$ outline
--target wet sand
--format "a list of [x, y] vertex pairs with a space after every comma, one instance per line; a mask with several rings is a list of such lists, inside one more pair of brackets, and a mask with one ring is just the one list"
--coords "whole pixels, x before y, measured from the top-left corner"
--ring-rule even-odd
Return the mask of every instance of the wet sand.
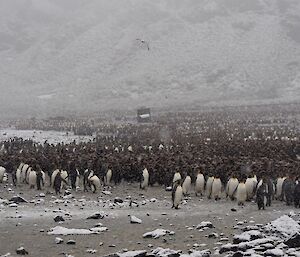
[[[72, 192], [74, 199], [64, 199], [53, 194], [46, 194], [44, 198], [38, 196], [40, 192], [23, 185], [15, 188], [9, 185], [0, 184], [0, 195], [2, 199], [9, 199], [15, 195], [19, 194], [30, 202], [28, 203], [20, 203], [17, 208], [6, 205], [0, 205], [0, 256], [10, 252], [12, 256], [16, 256], [15, 250], [20, 246], [24, 246], [31, 256], [37, 256], [48, 257], [59, 256], [63, 253], [71, 254], [76, 257], [87, 256], [103, 256], [126, 249], [131, 250], [149, 250], [159, 247], [168, 248], [185, 252], [193, 248], [199, 250], [210, 249], [212, 253], [222, 244], [228, 243], [225, 241], [220, 242], [220, 238], [227, 238], [230, 242], [233, 235], [242, 232], [238, 229], [234, 229], [238, 222], [247, 222], [242, 226], [260, 223], [264, 224], [292, 211], [297, 211], [292, 207], [286, 207], [283, 202], [274, 201], [272, 206], [264, 211], [258, 211], [255, 203], [246, 203], [245, 207], [239, 207], [236, 202], [224, 199], [219, 201], [209, 200], [205, 197], [196, 197], [193, 191], [179, 210], [171, 209], [171, 192], [166, 192], [162, 187], [154, 187], [142, 192], [137, 184], [123, 184], [108, 189], [112, 194], [107, 196], [100, 192], [95, 194], [79, 192]], [[83, 228], [88, 229], [101, 222], [109, 231], [94, 235], [73, 235], [63, 236], [48, 235], [47, 231], [56, 226], [63, 226], [69, 228]], [[175, 232], [175, 235], [169, 235], [156, 239], [143, 238], [143, 234], [158, 228], [168, 229]], [[122, 206], [113, 206], [114, 197], [119, 197], [124, 200], [129, 196], [140, 205], [130, 208], [128, 199]], [[211, 221], [216, 228], [201, 231], [196, 230], [195, 226], [203, 221]], [[91, 215], [97, 212], [104, 212], [107, 216], [99, 220], [86, 219]], [[130, 224], [129, 215], [134, 215], [142, 220], [142, 224]], [[53, 219], [58, 214], [67, 219], [61, 224], [56, 223]], [[59, 245], [54, 242], [56, 237], [64, 238], [64, 243]], [[75, 239], [76, 245], [67, 245], [66, 242], [70, 239]], [[86, 253], [87, 249], [97, 249], [97, 254]], [[219, 238], [207, 238], [214, 232], [218, 234]], [[47, 186], [41, 192], [54, 191]], [[65, 201], [56, 203], [57, 198]], [[230, 210], [236, 208], [236, 213]], [[65, 212], [69, 213], [70, 217], [65, 215]], [[40, 199], [42, 199], [40, 203], [36, 203]], [[8, 188], [14, 190], [9, 192]]]

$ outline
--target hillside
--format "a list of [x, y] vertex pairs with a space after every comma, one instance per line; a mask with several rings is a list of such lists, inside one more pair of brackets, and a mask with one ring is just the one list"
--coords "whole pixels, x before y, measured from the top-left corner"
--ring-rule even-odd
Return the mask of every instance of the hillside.
[[[239, 103], [262, 101], [300, 101], [300, 2], [296, 0], [145, 0], [108, 0], [5, 0], [0, 2], [0, 107], [3, 115], [18, 114], [55, 114], [71, 111], [80, 114], [98, 110], [115, 109], [130, 109], [142, 105], [156, 106], [154, 107], [192, 104]], [[149, 45], [149, 51], [146, 44], [135, 39], [146, 40]]]

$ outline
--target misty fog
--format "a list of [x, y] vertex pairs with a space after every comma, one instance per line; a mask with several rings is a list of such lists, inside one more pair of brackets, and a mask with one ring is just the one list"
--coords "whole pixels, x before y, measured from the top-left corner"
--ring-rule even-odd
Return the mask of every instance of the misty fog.
[[0, 0], [0, 105], [2, 117], [20, 115], [42, 116], [65, 113], [81, 114], [92, 113], [108, 110], [130, 110], [142, 106], [158, 107], [193, 106], [224, 104], [244, 104], [266, 102], [291, 102], [300, 100], [300, 2], [296, 0], [196, 0], [130, 0], [126, 1], [116, 0]]

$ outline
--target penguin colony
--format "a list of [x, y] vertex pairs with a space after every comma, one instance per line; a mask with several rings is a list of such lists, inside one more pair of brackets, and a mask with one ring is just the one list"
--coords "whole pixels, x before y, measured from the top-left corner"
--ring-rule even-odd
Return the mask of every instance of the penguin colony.
[[[265, 209], [266, 206], [270, 206], [273, 198], [279, 200], [286, 201], [289, 206], [294, 203], [297, 208], [300, 204], [300, 184], [298, 181], [294, 182], [286, 177], [280, 177], [275, 181], [263, 179], [258, 180], [255, 175], [249, 177], [245, 180], [239, 180], [234, 176], [228, 179], [225, 186], [219, 177], [209, 176], [205, 180], [205, 176], [199, 171], [193, 184], [192, 179], [189, 175], [182, 176], [178, 171], [174, 173], [172, 181], [172, 208], [178, 209], [183, 198], [190, 195], [193, 189], [196, 196], [202, 196], [206, 195], [208, 199], [212, 199], [216, 201], [221, 199], [225, 191], [225, 196], [233, 201], [236, 200], [238, 205], [244, 205], [246, 201], [256, 200], [259, 209]], [[83, 183], [84, 191], [96, 193], [100, 191], [103, 186], [110, 186], [113, 171], [108, 169], [103, 178], [98, 177], [92, 170], [87, 169], [84, 173], [83, 178]], [[30, 188], [37, 188], [37, 171], [33, 170], [28, 164], [21, 163], [16, 172], [16, 185], [28, 184]], [[50, 176], [50, 185], [54, 188], [56, 193], [61, 193], [61, 189], [67, 189], [70, 183], [68, 172], [64, 170], [55, 169]], [[149, 173], [146, 167], [141, 173], [140, 189], [145, 190], [149, 187]], [[5, 167], [0, 167], [0, 183], [7, 181], [7, 175]], [[77, 170], [76, 184], [76, 188], [80, 186], [81, 178]], [[44, 171], [40, 171], [42, 179], [44, 185], [46, 178]]]

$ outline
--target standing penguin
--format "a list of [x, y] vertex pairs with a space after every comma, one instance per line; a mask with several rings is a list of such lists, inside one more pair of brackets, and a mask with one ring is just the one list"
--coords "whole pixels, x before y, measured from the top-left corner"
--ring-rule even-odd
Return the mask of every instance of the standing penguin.
[[195, 186], [195, 193], [197, 197], [197, 194], [200, 194], [202, 196], [204, 192], [205, 184], [205, 182], [204, 175], [199, 171], [197, 175]]
[[37, 165], [36, 168], [36, 174], [37, 178], [36, 180], [37, 190], [41, 190], [42, 188], [43, 185], [44, 187], [45, 183], [45, 174], [41, 169], [39, 165]]
[[96, 175], [92, 175], [88, 177], [88, 180], [91, 186], [92, 192], [95, 193], [96, 193], [97, 190], [100, 190], [101, 184], [99, 177]]
[[5, 175], [6, 169], [4, 167], [0, 166], [0, 183], [2, 183], [4, 178], [4, 173]]
[[278, 200], [283, 201], [282, 195], [283, 189], [282, 191], [283, 187], [283, 184], [286, 178], [287, 177], [280, 177], [277, 179], [276, 186], [276, 194], [275, 198]]
[[89, 168], [84, 171], [83, 180], [84, 192], [88, 192], [88, 187], [92, 186], [91, 185], [89, 181], [89, 177], [92, 177], [94, 174], [93, 170], [92, 170]]
[[30, 168], [31, 167], [27, 164], [25, 164], [22, 166], [21, 175], [22, 182], [28, 183], [28, 175]]
[[54, 181], [55, 178], [59, 171], [59, 169], [57, 169], [53, 171], [51, 175], [51, 185], [53, 185]]
[[235, 177], [231, 177], [233, 178], [230, 178], [227, 184], [226, 189], [226, 193], [229, 198], [233, 201], [236, 197], [236, 193], [239, 183], [238, 179]]
[[37, 176], [36, 172], [37, 171], [31, 170], [30, 171], [28, 174], [28, 184], [29, 184], [31, 189], [34, 188], [37, 183]]
[[78, 169], [76, 169], [76, 173], [77, 173], [75, 185], [76, 185], [76, 189], [78, 189], [80, 184], [80, 171], [79, 173]]
[[179, 207], [180, 202], [182, 201], [183, 195], [183, 190], [181, 184], [181, 180], [177, 180], [174, 185], [172, 191], [172, 208], [178, 209]]
[[191, 177], [188, 175], [187, 175], [182, 185], [183, 195], [186, 196], [187, 196], [190, 190], [191, 186]]
[[147, 169], [148, 168], [144, 168], [143, 172], [142, 173], [142, 179], [140, 184], [140, 188], [144, 190], [145, 189], [148, 187], [149, 181], [149, 173]]
[[55, 176], [52, 184], [55, 190], [56, 195], [57, 194], [60, 194], [60, 191], [62, 187], [62, 183], [63, 181], [66, 185], [67, 183], [67, 181], [62, 178], [61, 174], [61, 170], [55, 170], [52, 175], [53, 175], [55, 171]]
[[176, 182], [180, 180], [181, 180], [181, 175], [179, 171], [176, 171], [173, 177], [173, 182], [172, 180], [173, 184], [174, 186]]
[[289, 176], [289, 177], [286, 178], [283, 184], [283, 195], [286, 201], [286, 203], [288, 206], [293, 204], [292, 203], [294, 202], [294, 193], [296, 185], [294, 178]]
[[246, 181], [242, 180], [241, 181], [238, 186], [237, 189], [236, 196], [238, 204], [239, 205], [244, 205], [244, 204], [247, 199], [247, 192], [245, 182]]
[[221, 195], [222, 187], [221, 179], [219, 177], [215, 177], [212, 183], [212, 187], [211, 194], [212, 198], [216, 200], [216, 201], [220, 199], [221, 199]]
[[21, 183], [21, 170], [18, 168], [16, 172], [16, 183], [17, 185]]
[[265, 207], [267, 203], [267, 184], [263, 181], [261, 185], [258, 187], [256, 195], [256, 200], [258, 207], [259, 210], [263, 209], [264, 211], [265, 209]]
[[32, 170], [32, 168], [30, 165], [26, 172], [25, 175], [26, 173], [25, 178], [25, 183], [29, 184], [29, 175]]
[[254, 177], [248, 177], [246, 180], [245, 184], [247, 193], [247, 201], [251, 201], [252, 200], [255, 193], [256, 186], [256, 182]]
[[297, 180], [296, 185], [294, 191], [294, 203], [296, 208], [300, 208], [300, 182], [298, 181]]
[[274, 187], [275, 187], [272, 179], [270, 177], [266, 179], [267, 189], [267, 193], [266, 198], [267, 196], [267, 201], [266, 206], [271, 206], [272, 198], [273, 200], [275, 190]]
[[61, 187], [62, 185], [62, 189], [66, 189], [68, 184], [69, 183], [65, 183], [65, 180], [66, 182], [69, 176], [67, 171], [63, 170], [61, 172], [62, 183]]
[[109, 186], [111, 181], [112, 175], [112, 170], [110, 169], [108, 169], [105, 176], [105, 185], [108, 186]]
[[211, 197], [212, 190], [212, 186], [214, 179], [214, 177], [213, 176], [209, 176], [208, 180], [207, 178], [206, 189], [206, 194], [209, 200]]

